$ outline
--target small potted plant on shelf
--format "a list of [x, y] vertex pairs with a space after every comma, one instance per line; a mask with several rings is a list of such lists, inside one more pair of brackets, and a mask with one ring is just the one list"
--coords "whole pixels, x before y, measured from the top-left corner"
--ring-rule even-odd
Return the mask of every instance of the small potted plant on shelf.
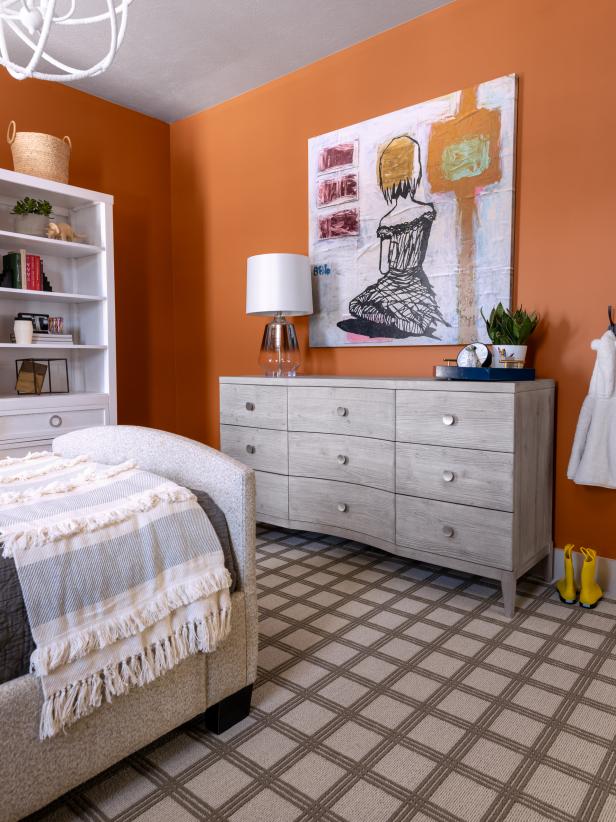
[[481, 314], [485, 322], [488, 335], [493, 344], [492, 348], [493, 352], [492, 367], [523, 367], [526, 358], [527, 348], [527, 341], [539, 323], [539, 317], [536, 312], [529, 314], [521, 307], [514, 310], [506, 309], [500, 302], [490, 313], [489, 318], [485, 317], [481, 309]]
[[46, 200], [40, 200], [26, 196], [23, 200], [19, 200], [12, 209], [11, 213], [15, 215], [15, 228], [16, 232], [24, 234], [40, 236], [46, 236], [47, 229], [52, 213], [52, 205]]

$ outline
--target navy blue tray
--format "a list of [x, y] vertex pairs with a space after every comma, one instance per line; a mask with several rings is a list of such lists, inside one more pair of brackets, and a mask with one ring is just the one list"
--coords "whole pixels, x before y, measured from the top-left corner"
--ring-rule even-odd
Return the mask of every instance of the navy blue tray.
[[446, 366], [438, 365], [434, 367], [434, 375], [435, 379], [450, 380], [491, 381], [527, 381], [535, 379], [535, 369], [529, 368], [506, 368], [472, 367]]

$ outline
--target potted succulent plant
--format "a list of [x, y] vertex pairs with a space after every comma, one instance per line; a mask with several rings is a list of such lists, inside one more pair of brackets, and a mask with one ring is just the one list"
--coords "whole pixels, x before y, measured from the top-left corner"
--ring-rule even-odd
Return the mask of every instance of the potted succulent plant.
[[485, 322], [488, 335], [493, 344], [492, 348], [493, 354], [492, 363], [493, 367], [505, 367], [509, 365], [513, 366], [522, 367], [526, 358], [527, 346], [527, 340], [536, 328], [540, 318], [534, 311], [531, 315], [521, 307], [514, 310], [506, 309], [500, 302], [490, 313], [489, 318], [485, 317], [482, 309], [481, 313]]
[[15, 215], [15, 230], [19, 233], [40, 236], [46, 236], [47, 229], [52, 213], [52, 205], [46, 200], [39, 200], [25, 196], [23, 200], [19, 200], [12, 209], [11, 213]]

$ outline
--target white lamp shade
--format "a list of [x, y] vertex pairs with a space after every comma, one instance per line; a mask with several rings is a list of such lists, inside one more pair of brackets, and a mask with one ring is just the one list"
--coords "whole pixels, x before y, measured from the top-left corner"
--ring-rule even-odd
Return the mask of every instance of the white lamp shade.
[[269, 315], [280, 313], [289, 316], [307, 315], [313, 313], [311, 271], [308, 256], [285, 253], [271, 253], [249, 257], [247, 263], [246, 314]]

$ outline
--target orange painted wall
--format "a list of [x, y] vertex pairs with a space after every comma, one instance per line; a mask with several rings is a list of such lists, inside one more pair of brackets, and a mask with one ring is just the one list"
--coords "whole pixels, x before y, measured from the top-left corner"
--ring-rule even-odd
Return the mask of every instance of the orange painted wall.
[[15, 119], [20, 130], [41, 131], [61, 136], [69, 134], [73, 144], [69, 182], [76, 185], [113, 194], [115, 198], [114, 218], [119, 421], [173, 429], [175, 422], [175, 390], [172, 321], [172, 285], [170, 245], [170, 182], [169, 125], [58, 84], [30, 81], [17, 82], [1, 69], [0, 74], [0, 166], [13, 169], [12, 158], [4, 137], [9, 120]]
[[[556, 545], [582, 541], [616, 557], [616, 492], [575, 486], [564, 476], [577, 417], [594, 362], [588, 343], [606, 329], [606, 303], [616, 303], [616, 280], [613, 248], [616, 210], [616, 165], [612, 160], [616, 130], [614, 32], [616, 28], [616, 4], [611, 0], [594, 0], [581, 6], [574, 0], [460, 0], [219, 106], [172, 125], [171, 140], [178, 430], [216, 445], [218, 438], [218, 375], [254, 373], [263, 321], [243, 314], [246, 256], [269, 251], [307, 252], [307, 139], [313, 136], [511, 72], [519, 74], [519, 127], [515, 262], [515, 299], [544, 315], [543, 329], [537, 340], [536, 364], [539, 375], [558, 380], [556, 487]], [[305, 371], [320, 374], [387, 375], [425, 375], [451, 348], [422, 347], [381, 349], [321, 349], [307, 352]], [[298, 322], [305, 345], [306, 321]]]

